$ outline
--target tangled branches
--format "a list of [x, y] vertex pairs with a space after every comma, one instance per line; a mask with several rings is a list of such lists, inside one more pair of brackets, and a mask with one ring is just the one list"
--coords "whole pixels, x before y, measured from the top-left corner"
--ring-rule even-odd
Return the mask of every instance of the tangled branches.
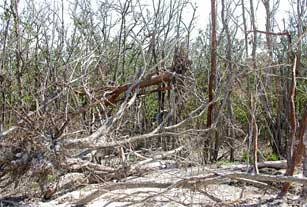
[[50, 113], [46, 113], [40, 116], [37, 114], [36, 116], [23, 118], [27, 120], [13, 132], [9, 134], [6, 138], [1, 140], [0, 147], [1, 154], [0, 161], [0, 174], [3, 190], [11, 184], [14, 183], [16, 188], [22, 178], [29, 177], [33, 178], [35, 182], [38, 182], [42, 192], [45, 192], [48, 180], [48, 176], [54, 176], [60, 172], [63, 156], [56, 138], [59, 136], [59, 129], [60, 127], [58, 118], [62, 115], [55, 115]]
[[[25, 177], [31, 177], [33, 181], [38, 183], [41, 191], [44, 197], [50, 197], [56, 191], [56, 187], [52, 188], [53, 192], [51, 194], [49, 181], [50, 177], [57, 182], [60, 176], [70, 172], [81, 172], [89, 175], [90, 180], [94, 181], [93, 174], [101, 180], [106, 181], [114, 179], [119, 179], [138, 172], [137, 168], [131, 168], [126, 165], [119, 166], [115, 168], [106, 167], [90, 162], [83, 157], [79, 157], [80, 153], [90, 148], [89, 153], [96, 148], [101, 148], [101, 145], [111, 148], [123, 144], [158, 136], [158, 132], [165, 126], [161, 125], [149, 134], [139, 135], [126, 140], [121, 138], [115, 144], [111, 142], [101, 143], [96, 143], [99, 137], [108, 135], [110, 126], [114, 124], [116, 120], [121, 119], [126, 108], [130, 106], [136, 99], [139, 92], [144, 94], [156, 92], [155, 90], [143, 91], [148, 88], [164, 83], [176, 86], [175, 90], [184, 92], [185, 86], [185, 73], [190, 70], [191, 63], [188, 59], [187, 54], [181, 49], [176, 51], [170, 70], [163, 70], [157, 74], [157, 73], [150, 74], [144, 77], [140, 76], [134, 83], [126, 84], [116, 87], [109, 87], [103, 88], [103, 91], [109, 91], [105, 97], [96, 98], [97, 101], [82, 107], [70, 113], [58, 112], [42, 109], [42, 107], [34, 113], [32, 112], [27, 115], [22, 114], [18, 114], [22, 120], [15, 126], [4, 132], [1, 132], [0, 149], [0, 177], [3, 190], [13, 184], [17, 187], [20, 181]], [[98, 105], [104, 105], [104, 107], [115, 106], [117, 102], [123, 101], [123, 93], [126, 98], [116, 114], [109, 118], [95, 131], [85, 138], [77, 139], [73, 133], [69, 136], [62, 134], [65, 132], [70, 131], [74, 124], [74, 120], [84, 112], [87, 112]], [[79, 144], [77, 145], [67, 145], [67, 139]], [[162, 90], [170, 90], [174, 87], [166, 87]], [[68, 146], [74, 146], [77, 148], [65, 148]], [[91, 147], [87, 144], [91, 142]]]

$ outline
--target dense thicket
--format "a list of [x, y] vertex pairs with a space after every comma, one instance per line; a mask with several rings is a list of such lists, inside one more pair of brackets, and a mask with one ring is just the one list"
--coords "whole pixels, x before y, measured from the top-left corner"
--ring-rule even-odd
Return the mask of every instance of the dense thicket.
[[[197, 6], [190, 0], [169, 1], [165, 0], [143, 1], [139, 0], [115, 1], [105, 1], [75, 0], [68, 3], [64, 0], [40, 1], [3, 0], [0, 4], [1, 23], [0, 28], [0, 130], [2, 156], [0, 160], [0, 177], [9, 182], [29, 171], [36, 174], [35, 167], [39, 163], [43, 172], [37, 170], [38, 174], [50, 175], [56, 169], [64, 173], [73, 169], [63, 167], [63, 162], [90, 151], [117, 151], [122, 159], [118, 166], [130, 166], [129, 153], [141, 149], [170, 151], [182, 147], [180, 163], [184, 165], [202, 164], [223, 159], [253, 161], [255, 166], [258, 159], [287, 159], [289, 168], [299, 162], [305, 149], [303, 143], [307, 107], [305, 30], [306, 2], [300, 0], [290, 1], [290, 12], [282, 14], [286, 17], [280, 22], [275, 18], [279, 13], [279, 0], [248, 1], [244, 0], [234, 1], [228, 0], [212, 1], [216, 6], [208, 26], [198, 31], [197, 22], [205, 21], [204, 16], [197, 17]], [[257, 21], [260, 11], [265, 12], [265, 22]], [[9, 171], [15, 171], [9, 179], [5, 177]], [[294, 170], [289, 169], [287, 174], [292, 175]], [[269, 144], [269, 150], [261, 150]]]

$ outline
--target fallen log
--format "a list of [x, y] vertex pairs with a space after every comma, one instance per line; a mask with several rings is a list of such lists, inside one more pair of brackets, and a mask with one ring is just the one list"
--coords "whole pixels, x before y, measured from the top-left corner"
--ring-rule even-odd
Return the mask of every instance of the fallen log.
[[[192, 176], [187, 178], [183, 178], [173, 182], [163, 182], [165, 183], [157, 182], [141, 182], [129, 183], [131, 182], [123, 183], [107, 183], [103, 184], [100, 188], [89, 195], [81, 199], [74, 204], [76, 206], [83, 206], [95, 199], [99, 197], [108, 192], [121, 189], [144, 188], [159, 188], [169, 190], [175, 188], [191, 189], [197, 191], [198, 189], [208, 185], [225, 183], [229, 182], [229, 179], [233, 179], [248, 183], [260, 187], [265, 186], [259, 182], [271, 182], [282, 183], [295, 182], [301, 184], [307, 184], [307, 178], [301, 178], [289, 176], [276, 176], [260, 174], [255, 175], [242, 173], [211, 173], [206, 175]], [[269, 187], [268, 185], [264, 185], [267, 187]]]
[[[129, 89], [133, 91], [137, 89], [143, 89], [151, 86], [158, 85], [162, 83], [170, 83], [176, 75], [176, 71], [173, 69], [171, 70], [175, 72], [163, 71], [158, 73], [153, 73], [146, 76], [144, 80], [139, 81], [137, 84], [133, 83], [130, 83], [119, 86], [113, 86], [111, 87], [107, 86], [101, 89], [100, 90], [106, 93], [106, 97], [96, 98], [97, 100], [94, 102], [85, 106], [78, 110], [74, 112], [68, 113], [69, 115], [65, 123], [65, 127], [70, 121], [82, 113], [87, 111], [91, 108], [95, 107], [102, 103], [106, 107], [113, 106], [122, 99], [118, 99], [122, 94], [126, 93]], [[44, 103], [35, 111], [28, 113], [26, 117], [32, 116], [45, 107], [54, 101], [59, 98], [64, 94], [64, 89], [50, 99]], [[17, 129], [20, 125], [24, 123], [23, 116], [22, 119], [14, 126], [0, 133], [0, 139], [5, 137], [9, 134]], [[167, 86], [162, 89], [153, 90], [149, 93], [153, 93], [162, 90], [160, 91], [172, 90], [172, 87]], [[83, 93], [77, 91], [76, 93], [81, 94]]]
[[[85, 197], [74, 203], [74, 206], [85, 206], [86, 204], [108, 192], [121, 189], [125, 189], [146, 188], [158, 188], [165, 189], [169, 190], [173, 188], [185, 188], [189, 189], [197, 187], [196, 186], [192, 184], [197, 184], [198, 178], [190, 177], [192, 178], [183, 179], [176, 182], [167, 182], [163, 183], [155, 182], [138, 182], [132, 183], [126, 182], [128, 183], [107, 183], [103, 184], [100, 188], [89, 195]], [[221, 179], [220, 178], [220, 177], [213, 174], [208, 174], [210, 175], [204, 176], [202, 178], [202, 185], [207, 185], [225, 182], [225, 180]]]
[[286, 169], [287, 167], [287, 161], [285, 160], [280, 160], [278, 161], [271, 161], [259, 162], [258, 164], [258, 168], [267, 168], [282, 169]]
[[[287, 167], [287, 161], [285, 160], [280, 160], [278, 161], [266, 161], [257, 163], [258, 167], [258, 169], [268, 168], [272, 168], [278, 170], [282, 169], [286, 169]], [[239, 164], [239, 165], [223, 167], [221, 167], [225, 169], [230, 168], [233, 170], [247, 171], [252, 167], [245, 164]]]
[[222, 176], [234, 179], [240, 178], [253, 180], [265, 182], [285, 183], [293, 182], [295, 183], [302, 184], [307, 184], [307, 178], [303, 178], [290, 176], [270, 175], [263, 174], [251, 175], [253, 174], [238, 173], [232, 173], [230, 174], [225, 174], [220, 176]]
[[[145, 164], [151, 163], [154, 161], [158, 162], [158, 165], [154, 167], [163, 168], [173, 168], [178, 165], [177, 164], [174, 160], [174, 162], [166, 162], [163, 159], [167, 157], [175, 154], [181, 151], [184, 147], [182, 146], [179, 147], [173, 150], [165, 152], [162, 152], [149, 158], [148, 158], [137, 163], [132, 166], [131, 169], [146, 169], [151, 166]], [[136, 152], [135, 154], [137, 154]]]

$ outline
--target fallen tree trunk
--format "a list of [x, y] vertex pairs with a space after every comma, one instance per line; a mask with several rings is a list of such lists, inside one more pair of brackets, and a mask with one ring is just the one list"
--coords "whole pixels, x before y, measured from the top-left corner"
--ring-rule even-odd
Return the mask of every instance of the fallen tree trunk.
[[223, 175], [223, 176], [234, 179], [241, 178], [247, 179], [260, 181], [267, 182], [285, 183], [294, 182], [300, 184], [307, 184], [307, 178], [302, 178], [290, 176], [285, 176], [271, 175], [257, 174], [257, 175], [238, 173], [234, 173], [232, 174], [227, 174]]
[[[293, 175], [296, 167], [302, 160], [305, 149], [304, 138], [305, 140], [304, 135], [306, 134], [307, 126], [307, 104], [306, 102], [305, 110], [302, 118], [299, 125], [300, 126], [296, 138], [295, 143], [296, 141], [296, 145], [294, 149], [293, 154], [291, 158], [291, 163], [289, 163], [286, 173], [286, 175], [291, 176]], [[285, 183], [281, 191], [280, 196], [283, 197], [288, 191], [290, 187], [290, 183], [288, 182], [289, 183]]]
[[[87, 111], [92, 108], [102, 103], [106, 107], [115, 105], [114, 104], [119, 101], [120, 95], [126, 92], [131, 86], [131, 92], [138, 88], [143, 89], [154, 85], [158, 85], [162, 83], [168, 83], [174, 78], [176, 74], [168, 71], [164, 71], [158, 74], [153, 74], [147, 75], [145, 79], [141, 81], [137, 84], [129, 83], [131, 84], [126, 84], [116, 87], [106, 87], [101, 90], [108, 94], [106, 97], [101, 100], [100, 98], [93, 103], [83, 107], [77, 111], [69, 114], [68, 120], [65, 122], [68, 122], [80, 114]], [[25, 119], [34, 115], [39, 111], [63, 95], [63, 90], [55, 96], [40, 106], [36, 111], [28, 113], [25, 117]], [[22, 118], [18, 123], [7, 130], [0, 132], [0, 139], [5, 137], [9, 134], [17, 129], [20, 125], [24, 123], [23, 116]], [[162, 90], [171, 90], [171, 87], [166, 87]], [[156, 90], [152, 90], [151, 92], [156, 92]]]
[[[259, 162], [258, 165], [258, 169], [267, 168], [272, 168], [277, 170], [282, 169], [287, 169], [287, 161], [285, 160], [281, 160], [277, 161], [269, 161]], [[234, 170], [247, 171], [250, 169], [250, 168], [251, 167], [245, 164], [240, 164], [238, 165], [233, 166], [229, 167], [225, 167], [227, 168], [225, 169], [230, 168]]]
[[[276, 176], [259, 174], [255, 175], [248, 174], [242, 173], [212, 173], [207, 175], [194, 176], [182, 179], [172, 182], [158, 183], [160, 182], [154, 182], [120, 183], [113, 183], [103, 184], [100, 188], [84, 198], [81, 199], [75, 203], [75, 206], [83, 206], [95, 199], [99, 197], [108, 192], [121, 189], [144, 188], [159, 188], [169, 190], [175, 188], [179, 188], [197, 190], [201, 187], [202, 188], [207, 185], [225, 183], [229, 182], [229, 179], [233, 179], [237, 180], [258, 186], [260, 182], [271, 182], [282, 183], [295, 182], [301, 184], [307, 184], [307, 178], [301, 178], [289, 176]], [[264, 186], [263, 184], [259, 186]]]
[[260, 162], [259, 161], [258, 166], [259, 170], [261, 168], [267, 168], [282, 169], [286, 169], [287, 167], [287, 161], [285, 160], [280, 160], [278, 161], [270, 161]]

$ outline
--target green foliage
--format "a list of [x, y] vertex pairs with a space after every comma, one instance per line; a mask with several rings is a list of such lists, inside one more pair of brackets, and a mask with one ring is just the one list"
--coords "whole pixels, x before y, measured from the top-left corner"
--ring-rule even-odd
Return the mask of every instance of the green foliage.
[[305, 84], [304, 83], [300, 84], [297, 88], [296, 99], [295, 103], [296, 101], [296, 106], [299, 114], [303, 114], [304, 108], [305, 110], [305, 105], [307, 102], [307, 88]]
[[205, 97], [209, 94], [207, 92], [208, 88], [207, 84], [203, 84], [207, 82], [207, 78], [206, 73], [205, 73], [202, 71], [198, 71], [197, 73], [196, 71], [195, 77], [196, 79], [197, 91]]
[[249, 160], [249, 155], [248, 151], [244, 151], [242, 155], [242, 156], [241, 160], [245, 162], [248, 162]]
[[145, 103], [146, 113], [147, 111], [146, 115], [148, 119], [152, 120], [155, 116], [157, 112], [158, 106], [158, 102], [156, 96], [156, 94], [152, 94], [145, 96]]
[[57, 177], [56, 179], [56, 176], [52, 175], [48, 175], [47, 178], [48, 182], [51, 182], [49, 183], [56, 181]]
[[267, 161], [278, 161], [279, 160], [279, 156], [275, 153], [274, 153], [267, 155], [266, 158]]
[[248, 119], [247, 110], [244, 109], [244, 107], [242, 107], [242, 104], [237, 103], [239, 104], [233, 104], [233, 111], [235, 119], [243, 126], [248, 125]]
[[32, 96], [30, 95], [25, 95], [24, 97], [23, 95], [23, 100], [25, 104], [30, 105], [31, 105], [33, 101], [34, 101]]

